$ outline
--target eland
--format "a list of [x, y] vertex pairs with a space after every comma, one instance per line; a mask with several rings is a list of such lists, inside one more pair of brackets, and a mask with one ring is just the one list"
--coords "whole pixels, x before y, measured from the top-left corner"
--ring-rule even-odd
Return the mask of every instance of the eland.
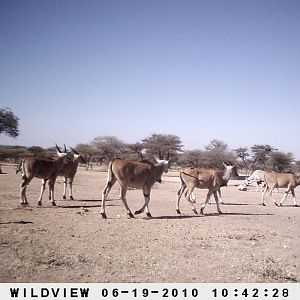
[[43, 180], [41, 189], [41, 193], [38, 201], [38, 205], [41, 206], [42, 204], [42, 197], [45, 190], [45, 186], [47, 181], [49, 180], [49, 200], [52, 200], [52, 205], [55, 206], [54, 193], [54, 187], [56, 179], [59, 173], [62, 169], [67, 155], [67, 153], [65, 145], [63, 153], [57, 145], [56, 146], [58, 158], [54, 160], [45, 158], [30, 157], [26, 157], [22, 160], [22, 164], [20, 169], [22, 170], [22, 181], [20, 189], [20, 205], [28, 205], [26, 194], [27, 187], [33, 178], [39, 178]]
[[119, 158], [115, 158], [110, 161], [108, 168], [108, 175], [107, 182], [102, 194], [102, 199], [101, 212], [102, 218], [106, 219], [107, 217], [105, 211], [105, 201], [113, 185], [118, 181], [121, 187], [121, 199], [127, 211], [127, 215], [132, 219], [134, 216], [128, 206], [126, 199], [126, 195], [128, 187], [139, 189], [142, 189], [145, 202], [141, 209], [135, 211], [135, 214], [141, 214], [146, 208], [146, 213], [147, 217], [152, 217], [148, 207], [150, 200], [150, 194], [152, 186], [157, 182], [161, 183], [162, 174], [168, 172], [169, 154], [166, 159], [156, 159], [156, 165], [146, 160], [139, 161], [135, 161]]
[[[265, 205], [264, 201], [265, 195], [268, 191], [270, 197], [273, 199], [275, 205], [279, 206], [283, 206], [283, 203], [290, 191], [293, 197], [294, 205], [295, 206], [297, 206], [295, 193], [294, 190], [299, 184], [300, 186], [300, 175], [297, 175], [291, 172], [287, 173], [265, 172], [264, 179], [264, 180], [266, 184], [265, 190], [263, 191], [262, 198], [262, 205], [266, 206]], [[272, 191], [273, 193], [274, 188], [287, 188], [282, 199], [278, 205], [272, 196]]]
[[67, 186], [69, 182], [70, 195], [71, 196], [69, 196], [71, 200], [74, 200], [73, 195], [73, 183], [75, 175], [76, 175], [79, 162], [83, 163], [87, 163], [86, 162], [82, 155], [77, 152], [74, 148], [70, 147], [71, 150], [73, 154], [73, 158], [69, 160], [66, 160], [63, 166], [63, 167], [59, 173], [58, 176], [63, 176], [64, 178], [64, 184], [63, 199], [66, 199], [67, 190]]
[[181, 214], [179, 206], [180, 200], [183, 193], [187, 189], [185, 196], [189, 203], [190, 203], [195, 214], [197, 214], [197, 211], [191, 200], [191, 196], [193, 192], [194, 188], [204, 189], [208, 189], [207, 197], [205, 202], [200, 209], [200, 213], [204, 215], [204, 209], [210, 198], [213, 193], [217, 206], [218, 213], [222, 213], [219, 204], [218, 193], [221, 187], [227, 184], [233, 172], [236, 172], [236, 168], [232, 163], [227, 161], [228, 162], [222, 162], [226, 169], [223, 171], [217, 169], [195, 168], [191, 168], [193, 167], [183, 169], [180, 173], [180, 188], [177, 194], [176, 213]]

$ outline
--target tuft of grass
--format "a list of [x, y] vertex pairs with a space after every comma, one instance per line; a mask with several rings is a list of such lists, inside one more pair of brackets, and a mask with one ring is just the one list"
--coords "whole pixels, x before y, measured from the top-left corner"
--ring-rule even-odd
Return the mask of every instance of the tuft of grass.
[[296, 275], [292, 273], [285, 270], [281, 265], [281, 264], [271, 257], [268, 257], [268, 258], [264, 260], [263, 265], [261, 271], [261, 276], [263, 277], [263, 281], [268, 282], [274, 282], [272, 281], [279, 282], [297, 282], [299, 281], [296, 276]]
[[42, 265], [49, 266], [64, 266], [69, 267], [76, 266], [79, 264], [83, 264], [90, 263], [90, 259], [87, 257], [80, 254], [73, 254], [71, 253], [63, 254], [59, 252], [45, 244], [38, 244], [40, 245], [34, 244], [33, 251], [28, 253], [17, 250], [17, 255], [21, 261], [30, 261], [30, 263], [36, 266]]

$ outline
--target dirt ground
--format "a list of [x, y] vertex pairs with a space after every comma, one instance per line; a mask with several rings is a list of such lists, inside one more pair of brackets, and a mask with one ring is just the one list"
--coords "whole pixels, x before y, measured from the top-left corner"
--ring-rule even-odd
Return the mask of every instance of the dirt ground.
[[[300, 207], [293, 207], [292, 196], [287, 197], [284, 208], [277, 207], [268, 199], [265, 207], [261, 206], [261, 194], [252, 187], [245, 192], [237, 191], [238, 181], [230, 181], [228, 186], [222, 188], [222, 194], [225, 204], [220, 207], [225, 214], [218, 215], [215, 204], [206, 205], [204, 216], [194, 214], [186, 200], [182, 197], [181, 206], [182, 215], [177, 215], [175, 211], [176, 195], [179, 185], [176, 172], [170, 172], [163, 179], [163, 183], [154, 187], [151, 194], [150, 210], [154, 218], [148, 220], [144, 214], [132, 219], [127, 218], [125, 209], [119, 197], [119, 187], [117, 183], [110, 194], [106, 205], [107, 220], [100, 219], [100, 197], [106, 181], [106, 173], [98, 170], [87, 171], [83, 168], [79, 169], [74, 182], [74, 200], [62, 200], [63, 179], [59, 177], [56, 184], [55, 195], [57, 207], [52, 207], [45, 191], [42, 208], [36, 205], [40, 191], [41, 180], [34, 179], [27, 189], [29, 206], [25, 208], [19, 207], [19, 188], [21, 176], [15, 174], [15, 166], [2, 166], [4, 174], [0, 175], [0, 282], [242, 282], [300, 282], [300, 236], [299, 232]], [[129, 190], [127, 194], [128, 204], [133, 212], [141, 207], [143, 203], [142, 190]], [[196, 193], [198, 211], [207, 191], [197, 189]], [[274, 192], [274, 197], [279, 201], [285, 192], [281, 189], [279, 193]]]

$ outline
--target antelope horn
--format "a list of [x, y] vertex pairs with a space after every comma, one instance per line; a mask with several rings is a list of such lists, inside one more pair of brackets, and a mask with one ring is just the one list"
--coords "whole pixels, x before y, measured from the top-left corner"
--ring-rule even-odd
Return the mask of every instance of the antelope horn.
[[80, 154], [73, 148], [69, 146], [69, 147], [73, 153], [74, 153], [78, 155]]
[[159, 149], [158, 158], [160, 160], [164, 159], [162, 158], [162, 154], [160, 150]]
[[166, 160], [169, 160], [169, 153], [170, 155], [169, 151], [167, 151], [167, 155]]
[[67, 153], [66, 145], [64, 143], [64, 153]]
[[59, 148], [57, 144], [56, 145], [57, 151], [60, 153], [62, 153], [61, 149]]

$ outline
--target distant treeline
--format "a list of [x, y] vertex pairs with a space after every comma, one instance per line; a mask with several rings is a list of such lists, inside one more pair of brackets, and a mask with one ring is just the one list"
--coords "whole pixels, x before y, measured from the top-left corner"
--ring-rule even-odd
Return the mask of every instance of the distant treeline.
[[[289, 152], [285, 153], [269, 145], [254, 145], [251, 147], [240, 147], [236, 149], [229, 149], [228, 145], [222, 140], [214, 139], [203, 149], [183, 150], [183, 145], [179, 136], [167, 134], [152, 134], [152, 135], [137, 142], [132, 144], [126, 143], [114, 136], [101, 136], [94, 138], [89, 144], [79, 144], [74, 148], [83, 155], [88, 164], [93, 163], [106, 164], [114, 157], [120, 157], [137, 160], [147, 159], [152, 161], [154, 156], [162, 158], [169, 154], [171, 165], [180, 167], [185, 166], [222, 168], [222, 162], [227, 160], [232, 162], [244, 173], [249, 173], [256, 169], [271, 170], [278, 172], [292, 171], [297, 172], [300, 167], [300, 161], [295, 161], [293, 154]], [[0, 161], [18, 163], [24, 156], [52, 157], [56, 156], [55, 144], [52, 148], [45, 148], [38, 146], [24, 147], [26, 146], [14, 146], [0, 145]]]

